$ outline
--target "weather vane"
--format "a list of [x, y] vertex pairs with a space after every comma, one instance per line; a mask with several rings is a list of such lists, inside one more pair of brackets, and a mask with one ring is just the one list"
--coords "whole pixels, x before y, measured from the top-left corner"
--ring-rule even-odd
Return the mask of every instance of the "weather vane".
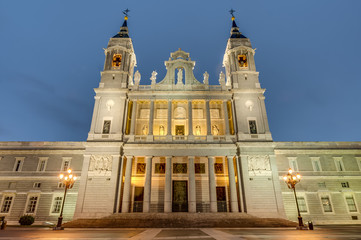
[[234, 16], [234, 14], [232, 14], [236, 11], [231, 8], [231, 10], [229, 11], [232, 16], [233, 18]]
[[127, 9], [121, 12], [124, 14], [127, 18], [128, 16], [128, 12], [129, 12], [131, 11], [127, 8]]

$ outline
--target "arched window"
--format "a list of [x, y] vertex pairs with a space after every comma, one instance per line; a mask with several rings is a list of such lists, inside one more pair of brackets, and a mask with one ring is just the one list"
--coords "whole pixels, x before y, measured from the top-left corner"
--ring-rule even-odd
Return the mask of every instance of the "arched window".
[[114, 54], [113, 57], [112, 63], [112, 67], [120, 67], [122, 58], [122, 55], [120, 54]]
[[248, 65], [247, 56], [244, 54], [240, 54], [239, 56], [238, 54], [238, 59], [239, 67], [244, 68], [248, 67]]

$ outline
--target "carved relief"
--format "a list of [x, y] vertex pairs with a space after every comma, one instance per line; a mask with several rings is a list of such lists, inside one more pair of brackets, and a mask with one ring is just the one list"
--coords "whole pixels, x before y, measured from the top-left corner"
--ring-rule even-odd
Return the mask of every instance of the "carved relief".
[[266, 176], [271, 175], [270, 157], [267, 155], [251, 155], [253, 156], [248, 156], [248, 166], [249, 174], [252, 175], [261, 175], [263, 176], [268, 175]]
[[155, 169], [154, 173], [157, 174], [165, 174], [165, 163], [155, 163]]
[[90, 159], [89, 170], [89, 175], [110, 175], [112, 170], [112, 156], [110, 155], [91, 155]]
[[137, 163], [136, 173], [139, 174], [145, 174], [146, 164], [144, 163]]
[[205, 174], [205, 164], [203, 163], [195, 163], [195, 173], [198, 174]]
[[187, 164], [185, 163], [174, 163], [173, 166], [173, 173], [176, 174], [186, 174], [187, 172]]
[[224, 163], [214, 163], [214, 170], [215, 174], [222, 174], [224, 173], [223, 164]]

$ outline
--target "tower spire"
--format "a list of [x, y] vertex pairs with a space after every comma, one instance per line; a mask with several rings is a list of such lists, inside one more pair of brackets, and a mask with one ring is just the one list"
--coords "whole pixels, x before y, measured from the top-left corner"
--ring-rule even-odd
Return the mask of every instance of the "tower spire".
[[119, 33], [112, 37], [115, 38], [129, 38], [129, 36], [127, 24], [128, 16], [128, 12], [130, 12], [130, 10], [128, 9], [125, 10], [121, 12], [125, 15], [124, 17], [124, 21], [121, 27]]
[[239, 32], [239, 29], [235, 21], [235, 17], [233, 13], [236, 11], [232, 9], [229, 11], [232, 16], [231, 21], [232, 19], [232, 26], [230, 34], [231, 34], [230, 38], [246, 38], [245, 36], [240, 33], [242, 32]]

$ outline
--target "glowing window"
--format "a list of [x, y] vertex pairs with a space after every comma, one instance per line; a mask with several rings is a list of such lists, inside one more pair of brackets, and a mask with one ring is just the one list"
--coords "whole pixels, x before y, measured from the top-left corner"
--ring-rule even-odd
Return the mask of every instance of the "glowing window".
[[112, 67], [120, 67], [122, 58], [122, 55], [120, 54], [114, 54], [113, 56]]
[[247, 56], [243, 54], [239, 55], [238, 54], [238, 59], [239, 67], [244, 68], [244, 67], [248, 67], [248, 65]]

